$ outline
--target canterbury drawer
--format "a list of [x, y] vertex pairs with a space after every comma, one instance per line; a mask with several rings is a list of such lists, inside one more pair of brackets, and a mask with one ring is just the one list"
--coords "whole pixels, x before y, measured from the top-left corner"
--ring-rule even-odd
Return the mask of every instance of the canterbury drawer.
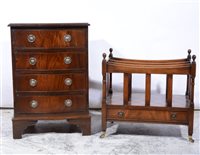
[[12, 30], [12, 44], [14, 47], [25, 48], [29, 47], [30, 48], [56, 48], [73, 47], [77, 47], [82, 48], [87, 47], [87, 29], [72, 29], [52, 30], [45, 30], [35, 29], [23, 30], [16, 29]]
[[87, 57], [85, 52], [78, 52], [80, 53], [72, 52], [65, 52], [47, 53], [36, 53], [22, 52], [18, 52], [15, 57], [16, 61], [16, 69], [86, 69], [87, 67]]
[[150, 110], [127, 110], [113, 109], [109, 109], [107, 112], [107, 116], [109, 119], [122, 120], [138, 121], [151, 122], [180, 122], [187, 123], [188, 118], [187, 117], [187, 111], [179, 111], [175, 112]]
[[82, 90], [86, 89], [86, 83], [87, 85], [86, 76], [84, 73], [74, 73], [72, 74], [17, 74], [16, 77], [16, 91], [52, 91], [77, 90]]
[[83, 95], [65, 95], [63, 96], [18, 96], [16, 99], [15, 106], [17, 114], [18, 113], [53, 113], [72, 112], [85, 111], [87, 108], [87, 101], [85, 96]]

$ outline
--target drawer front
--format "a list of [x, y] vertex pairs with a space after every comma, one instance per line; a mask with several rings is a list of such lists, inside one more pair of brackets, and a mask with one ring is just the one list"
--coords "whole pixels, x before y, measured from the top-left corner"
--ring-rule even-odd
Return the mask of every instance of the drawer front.
[[73, 29], [53, 30], [33, 29], [27, 30], [22, 30], [16, 29], [12, 30], [12, 44], [14, 47], [23, 48], [57, 48], [74, 47], [83, 48], [87, 47], [87, 29], [80, 29], [76, 28], [78, 29]]
[[78, 90], [82, 90], [86, 89], [87, 82], [85, 73], [75, 73], [71, 74], [17, 74], [16, 77], [16, 91], [63, 91], [70, 90], [68, 91]]
[[31, 69], [35, 70], [40, 69], [48, 69], [52, 70], [61, 69], [86, 69], [87, 67], [87, 57], [85, 52], [81, 53], [71, 52], [66, 52], [42, 53], [38, 52], [36, 53], [20, 52], [16, 54], [15, 59], [16, 65], [16, 69]]
[[16, 99], [15, 108], [17, 113], [53, 113], [72, 112], [85, 111], [87, 108], [87, 101], [85, 95], [65, 95], [63, 96], [18, 96]]
[[188, 118], [187, 116], [187, 112], [185, 111], [171, 112], [167, 111], [149, 110], [126, 110], [114, 109], [110, 109], [108, 110], [107, 111], [107, 115], [108, 119], [120, 120], [124, 120], [126, 121], [131, 120], [129, 121], [150, 122], [164, 122], [162, 123], [176, 122], [187, 123]]

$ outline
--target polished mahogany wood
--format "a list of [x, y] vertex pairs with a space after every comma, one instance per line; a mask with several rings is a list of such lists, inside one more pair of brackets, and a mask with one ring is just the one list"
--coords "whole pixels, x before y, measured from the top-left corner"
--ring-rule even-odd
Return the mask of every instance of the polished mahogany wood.
[[[77, 69], [78, 70], [83, 69], [87, 70], [87, 65], [86, 60], [87, 54], [86, 56], [85, 52], [80, 52], [78, 53], [75, 51], [68, 52], [60, 51], [45, 53], [41, 51], [42, 52], [36, 52], [28, 50], [29, 51], [23, 52], [18, 51], [16, 55], [15, 54], [16, 68], [17, 70], [28, 69], [38, 70], [38, 69], [42, 70], [46, 69], [51, 70], [67, 70], [65, 69], [73, 70]], [[34, 65], [32, 65], [30, 64], [30, 60], [35, 58], [36, 62]], [[71, 60], [71, 62], [69, 63], [65, 63], [65, 59], [67, 59], [67, 58]]]
[[146, 74], [146, 81], [145, 85], [146, 83], [145, 88], [145, 104], [146, 106], [150, 106], [151, 94], [151, 74]]
[[129, 97], [130, 93], [128, 92], [129, 90], [129, 74], [124, 73], [124, 89], [123, 90], [124, 94], [123, 92], [124, 98], [123, 97], [124, 101], [123, 100], [124, 104], [124, 105], [128, 105]]
[[140, 73], [163, 74], [170, 74], [172, 71], [175, 74], [190, 74], [190, 66], [188, 64], [172, 65], [159, 65], [161, 64], [156, 65], [140, 64], [130, 64], [120, 63], [116, 63], [110, 62], [112, 63], [109, 63], [108, 69], [107, 69], [109, 73], [124, 73], [122, 72], [131, 73]]
[[[130, 106], [137, 109], [138, 107], [142, 107], [148, 109], [155, 109], [155, 107], [162, 108], [172, 108], [170, 107], [168, 107], [166, 102], [166, 94], [162, 94], [154, 93], [151, 94], [151, 101], [150, 99], [151, 106], [146, 106], [145, 103], [146, 105], [145, 93], [141, 92], [132, 92], [131, 96], [128, 102]], [[172, 107], [174, 108], [181, 108], [182, 110], [185, 109], [189, 108], [190, 106], [188, 99], [183, 95], [173, 95], [172, 98]], [[110, 101], [106, 103], [108, 104], [106, 105], [121, 106], [123, 105], [123, 92], [116, 92], [111, 95], [108, 94], [106, 98], [107, 101]]]
[[[82, 134], [85, 135], [90, 135], [91, 131], [90, 125], [91, 126], [90, 116], [86, 113], [80, 113], [78, 114], [56, 114], [40, 115], [40, 120], [63, 120], [63, 118], [67, 118], [68, 123], [71, 124], [76, 125], [82, 130]], [[14, 117], [12, 121], [13, 121], [13, 138], [16, 139], [22, 138], [22, 134], [24, 133], [28, 126], [29, 127], [34, 126], [37, 122], [38, 121], [38, 117], [39, 116], [30, 114], [28, 118], [26, 113], [26, 115], [21, 114], [20, 117]]]
[[37, 23], [33, 24], [23, 23], [16, 23], [14, 24], [9, 24], [11, 31], [12, 58], [13, 72], [14, 115], [13, 122], [13, 138], [20, 138], [26, 128], [30, 125], [34, 125], [39, 120], [65, 120], [69, 123], [78, 125], [81, 129], [84, 135], [90, 134], [90, 117], [88, 109], [89, 104], [88, 101], [88, 30], [89, 23], [55, 23], [45, 24]]
[[167, 77], [167, 82], [166, 89], [167, 93], [166, 94], [167, 106], [170, 107], [172, 106], [172, 98], [173, 84], [173, 75], [172, 74], [168, 74]]
[[[107, 118], [108, 120], [125, 121], [145, 122], [166, 123], [172, 123], [183, 124], [187, 124], [188, 120], [187, 113], [187, 111], [177, 111], [159, 110], [160, 111], [156, 110], [135, 109], [126, 109], [124, 110], [120, 108], [116, 109], [115, 109], [112, 108], [107, 110]], [[121, 118], [121, 116], [119, 116], [119, 112], [125, 113], [124, 114]]]
[[[182, 124], [188, 126], [188, 133], [191, 141], [192, 141], [191, 137], [193, 132], [194, 104], [194, 84], [196, 73], [196, 61], [195, 63], [196, 55], [191, 56], [191, 50], [188, 50], [188, 54], [187, 58], [170, 60], [141, 60], [131, 59], [117, 58], [113, 56], [113, 51], [111, 48], [110, 51], [109, 60], [106, 60], [106, 53], [103, 54], [102, 69], [103, 82], [102, 99], [102, 131], [106, 131], [106, 121], [125, 121], [144, 122], [159, 123]], [[163, 95], [151, 93], [151, 74], [166, 74], [166, 94]], [[186, 93], [183, 95], [175, 95], [173, 92], [173, 75], [177, 74], [187, 76]], [[130, 75], [138, 73], [146, 74], [145, 83], [145, 89], [144, 93], [138, 93], [132, 92], [132, 78]], [[112, 86], [111, 80], [113, 73], [124, 73], [123, 86], [123, 93], [115, 92], [109, 93]]]
[[[20, 96], [16, 98], [16, 108], [15, 108], [18, 113], [37, 113], [35, 114], [42, 113], [62, 113], [69, 112], [86, 111], [87, 109], [87, 101], [85, 95], [61, 95], [53, 96], [47, 95], [49, 96], [42, 95], [44, 96], [35, 95], [31, 95], [33, 96]], [[38, 105], [36, 108], [32, 108], [31, 105], [31, 101], [33, 101], [33, 100], [37, 101]], [[71, 100], [72, 103], [70, 107], [70, 104], [69, 106], [65, 105], [65, 101], [67, 100]]]
[[[66, 74], [16, 74], [16, 81], [17, 79], [16, 87], [16, 91], [58, 91], [71, 90], [69, 91], [78, 90], [84, 90], [86, 87], [86, 83], [87, 83], [85, 74], [83, 73], [71, 73]], [[37, 82], [36, 86], [31, 86], [30, 84], [30, 80], [32, 79], [37, 80]], [[65, 82], [66, 79], [71, 79], [72, 82], [71, 85], [66, 85]]]
[[11, 23], [7, 26], [9, 26], [16, 29], [26, 29], [30, 28], [37, 29], [47, 29], [52, 28], [56, 29], [71, 28], [81, 28], [90, 26], [90, 24], [88, 23]]
[[[45, 31], [30, 29], [32, 30], [13, 30], [12, 34], [13, 42], [13, 47], [18, 48], [29, 48], [27, 47], [36, 48], [58, 48], [75, 47], [86, 48], [87, 46], [87, 42], [86, 38], [87, 32], [87, 28], [78, 28], [76, 29], [71, 29], [57, 30], [51, 29], [53, 30], [43, 30]], [[34, 42], [30, 42], [28, 41], [28, 37], [29, 35], [33, 35], [35, 36], [35, 40]], [[65, 35], [70, 35], [71, 37], [71, 41], [65, 41], [64, 38]]]

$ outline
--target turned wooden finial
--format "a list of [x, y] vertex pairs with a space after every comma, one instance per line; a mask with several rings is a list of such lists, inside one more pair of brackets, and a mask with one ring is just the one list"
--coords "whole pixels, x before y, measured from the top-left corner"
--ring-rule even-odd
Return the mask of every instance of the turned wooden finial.
[[188, 49], [188, 53], [187, 60], [190, 61], [191, 59], [191, 49]]
[[194, 63], [195, 63], [196, 55], [194, 55], [192, 56], [193, 62]]
[[113, 56], [112, 51], [113, 53], [113, 49], [111, 48], [108, 50], [110, 51], [109, 58], [112, 58]]
[[106, 53], [103, 53], [103, 56], [102, 54], [104, 61], [106, 57]]

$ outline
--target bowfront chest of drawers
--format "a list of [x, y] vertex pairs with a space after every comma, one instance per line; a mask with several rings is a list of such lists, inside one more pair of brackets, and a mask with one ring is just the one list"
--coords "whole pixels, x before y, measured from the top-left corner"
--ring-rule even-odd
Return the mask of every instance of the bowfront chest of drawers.
[[14, 107], [13, 130], [13, 139], [21, 138], [24, 131], [28, 126], [34, 125], [39, 120], [66, 120], [71, 124], [76, 124], [81, 128], [83, 135], [90, 135], [90, 117], [88, 109], [88, 28], [89, 24], [85, 23], [73, 23], [67, 24], [61, 23], [63, 24], [10, 24], [11, 32], [12, 56], [13, 77]]

